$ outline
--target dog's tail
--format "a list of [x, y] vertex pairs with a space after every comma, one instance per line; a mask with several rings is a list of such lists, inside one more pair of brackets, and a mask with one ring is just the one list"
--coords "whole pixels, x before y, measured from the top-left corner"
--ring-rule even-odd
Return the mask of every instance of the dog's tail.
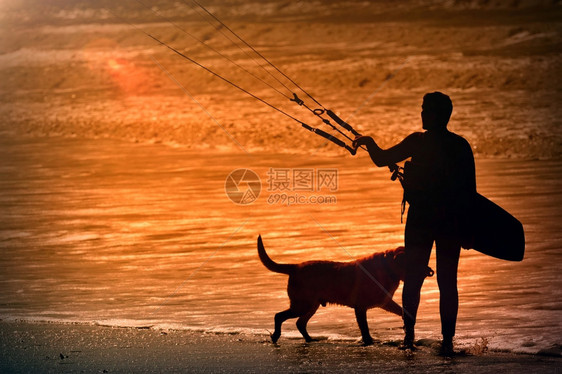
[[260, 234], [257, 242], [258, 250], [258, 254], [261, 261], [267, 269], [274, 272], [286, 274], [290, 274], [296, 269], [296, 265], [292, 264], [279, 264], [273, 261], [267, 254], [263, 245], [262, 239]]

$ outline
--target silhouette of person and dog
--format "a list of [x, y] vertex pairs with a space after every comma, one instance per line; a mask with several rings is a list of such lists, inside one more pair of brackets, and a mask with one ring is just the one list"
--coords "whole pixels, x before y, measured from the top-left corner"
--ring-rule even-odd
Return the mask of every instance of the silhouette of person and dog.
[[[440, 354], [452, 355], [458, 307], [457, 272], [461, 245], [468, 249], [470, 244], [465, 243], [467, 236], [468, 216], [472, 200], [476, 193], [474, 157], [469, 143], [463, 138], [449, 131], [447, 127], [453, 108], [452, 102], [448, 96], [438, 91], [424, 95], [421, 115], [424, 132], [414, 132], [396, 145], [386, 150], [380, 148], [371, 136], [359, 136], [353, 142], [354, 149], [365, 145], [373, 162], [379, 167], [388, 166], [410, 159], [404, 166], [404, 198], [409, 204], [405, 233], [405, 247], [371, 255], [351, 262], [311, 261], [295, 264], [277, 264], [266, 253], [261, 237], [258, 238], [258, 252], [261, 261], [269, 270], [289, 275], [288, 289], [290, 308], [275, 315], [275, 331], [271, 337], [275, 343], [281, 335], [281, 325], [286, 319], [297, 318], [297, 327], [307, 341], [312, 341], [306, 330], [307, 323], [319, 306], [334, 303], [353, 307], [365, 346], [373, 343], [367, 324], [366, 313], [368, 308], [378, 307], [402, 316], [404, 323], [404, 340], [401, 348], [414, 350], [414, 329], [420, 298], [420, 293], [425, 277], [433, 275], [433, 271], [428, 265], [432, 247], [436, 244], [437, 278], [440, 294], [440, 312], [443, 340]], [[391, 299], [400, 281], [404, 281], [402, 308]]]

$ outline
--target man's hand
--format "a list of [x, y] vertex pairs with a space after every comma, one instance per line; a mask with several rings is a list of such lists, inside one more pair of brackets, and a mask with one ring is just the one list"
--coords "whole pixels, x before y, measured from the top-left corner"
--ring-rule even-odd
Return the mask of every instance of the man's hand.
[[359, 136], [354, 139], [352, 143], [352, 147], [356, 150], [360, 147], [366, 145], [364, 146], [370, 147], [368, 146], [375, 143], [372, 137], [368, 136]]

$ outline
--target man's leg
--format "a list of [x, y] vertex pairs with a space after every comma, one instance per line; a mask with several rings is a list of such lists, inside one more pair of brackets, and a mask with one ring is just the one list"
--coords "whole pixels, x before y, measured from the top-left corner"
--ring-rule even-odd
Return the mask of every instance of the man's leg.
[[458, 308], [457, 272], [460, 253], [460, 241], [446, 238], [439, 238], [436, 242], [437, 268], [437, 279], [440, 292], [440, 315], [441, 319], [443, 340], [442, 353], [448, 355], [453, 354], [453, 338], [455, 334], [455, 330]]
[[405, 336], [404, 343], [404, 348], [412, 348], [414, 339], [414, 327], [416, 320], [417, 312], [420, 300], [420, 292], [426, 275], [426, 271], [433, 244], [433, 239], [429, 231], [423, 227], [423, 224], [418, 225], [417, 218], [410, 207], [405, 233], [406, 274], [405, 276], [402, 299]]

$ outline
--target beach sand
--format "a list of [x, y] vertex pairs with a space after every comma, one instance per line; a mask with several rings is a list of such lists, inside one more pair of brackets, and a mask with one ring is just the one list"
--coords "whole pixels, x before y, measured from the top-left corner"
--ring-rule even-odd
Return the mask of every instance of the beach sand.
[[562, 368], [562, 358], [545, 356], [494, 352], [471, 352], [452, 358], [444, 358], [437, 355], [438, 341], [423, 341], [415, 353], [402, 352], [394, 345], [377, 343], [369, 347], [362, 347], [357, 343], [346, 341], [323, 341], [304, 344], [301, 339], [285, 339], [278, 345], [272, 344], [266, 336], [238, 334], [218, 334], [188, 331], [106, 327], [80, 324], [30, 323], [13, 323], [1, 322], [0, 327], [0, 371], [4, 373], [75, 372], [102, 373], [131, 372], [141, 373], [168, 372], [249, 372], [253, 373], [276, 372], [399, 373], [559, 373]]

